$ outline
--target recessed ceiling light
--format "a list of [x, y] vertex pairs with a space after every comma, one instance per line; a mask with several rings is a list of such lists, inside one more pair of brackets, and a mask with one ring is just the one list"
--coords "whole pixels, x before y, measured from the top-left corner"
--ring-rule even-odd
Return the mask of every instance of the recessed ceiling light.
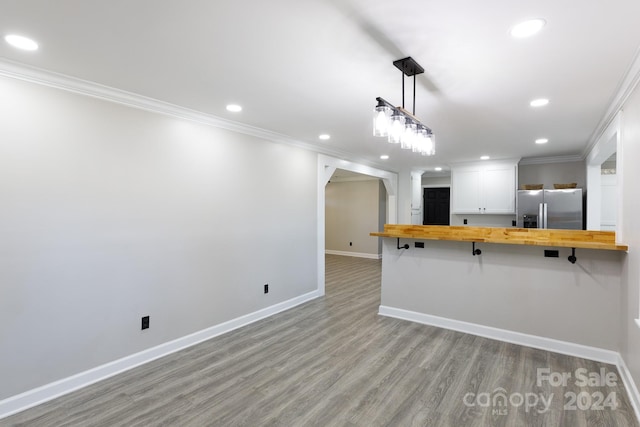
[[437, 167], [436, 166], [435, 171], [442, 171], [442, 167]]
[[38, 49], [38, 44], [33, 40], [29, 38], [19, 35], [11, 34], [5, 36], [5, 41], [9, 44], [16, 48], [29, 51], [34, 51]]
[[328, 134], [320, 134], [318, 138], [321, 140], [328, 140], [332, 137]]
[[490, 158], [490, 156], [486, 155], [484, 155], [479, 158], [482, 160], [489, 160]]
[[545, 106], [549, 104], [549, 100], [544, 98], [539, 98], [541, 99], [536, 99], [531, 101], [530, 104], [530, 106], [534, 107], [538, 107]]
[[240, 105], [234, 104], [230, 104], [226, 106], [227, 111], [234, 112], [238, 112], [242, 111], [242, 107]]
[[541, 30], [545, 26], [546, 22], [544, 19], [538, 19], [532, 19], [524, 21], [512, 27], [510, 33], [514, 37], [519, 38], [523, 38], [531, 36], [535, 34]]
[[382, 155], [381, 154], [380, 159], [385, 160], [389, 159], [389, 155]]
[[541, 139], [536, 139], [535, 142], [537, 144], [546, 144], [549, 140], [546, 138], [539, 138]]

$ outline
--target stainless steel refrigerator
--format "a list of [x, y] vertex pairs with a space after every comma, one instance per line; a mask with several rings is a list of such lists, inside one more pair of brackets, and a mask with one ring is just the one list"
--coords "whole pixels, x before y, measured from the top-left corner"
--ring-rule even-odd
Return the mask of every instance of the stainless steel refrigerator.
[[517, 201], [517, 226], [523, 228], [573, 229], [583, 229], [583, 204], [582, 189], [559, 189], [557, 190], [519, 190]]

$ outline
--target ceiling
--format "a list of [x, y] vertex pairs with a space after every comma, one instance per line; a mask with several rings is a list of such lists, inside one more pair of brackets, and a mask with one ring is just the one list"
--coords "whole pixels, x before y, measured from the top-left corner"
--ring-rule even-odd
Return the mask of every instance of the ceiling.
[[[477, 160], [482, 154], [497, 158], [583, 155], [640, 46], [640, 3], [636, 0], [521, 0], [450, 0], [406, 0], [401, 3], [376, 0], [115, 0], [0, 0], [0, 34], [18, 33], [34, 38], [41, 46], [37, 52], [18, 51], [0, 40], [0, 58], [84, 79], [282, 134], [327, 152], [341, 153], [345, 158], [393, 171], [408, 169], [426, 171], [455, 162]], [[376, 96], [401, 105], [401, 73], [391, 62], [411, 55], [426, 71], [417, 77], [416, 115], [436, 133], [437, 155], [428, 158], [402, 150], [372, 136], [372, 114]], [[531, 17], [543, 17], [548, 23], [537, 36], [517, 40], [509, 35], [510, 26]], [[540, 97], [550, 98], [550, 104], [537, 110], [529, 106], [530, 100]], [[233, 114], [224, 109], [229, 102], [243, 105], [243, 112]], [[412, 79], [407, 78], [407, 100], [411, 97]], [[549, 138], [548, 144], [535, 145], [535, 138]], [[328, 142], [317, 139], [322, 132], [332, 135]], [[380, 161], [382, 153], [391, 157]]]

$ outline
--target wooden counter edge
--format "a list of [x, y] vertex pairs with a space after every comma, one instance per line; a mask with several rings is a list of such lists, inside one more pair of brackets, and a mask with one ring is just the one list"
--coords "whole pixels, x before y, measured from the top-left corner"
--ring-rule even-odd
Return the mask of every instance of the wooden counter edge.
[[420, 240], [431, 240], [454, 241], [503, 244], [524, 245], [537, 246], [560, 247], [587, 249], [607, 250], [624, 251], [628, 251], [628, 245], [611, 244], [595, 242], [581, 241], [560, 241], [520, 239], [490, 239], [485, 237], [479, 236], [477, 238], [471, 237], [460, 238], [443, 236], [434, 236], [414, 234], [393, 233], [379, 232], [372, 232], [369, 236], [392, 238], [400, 238]]

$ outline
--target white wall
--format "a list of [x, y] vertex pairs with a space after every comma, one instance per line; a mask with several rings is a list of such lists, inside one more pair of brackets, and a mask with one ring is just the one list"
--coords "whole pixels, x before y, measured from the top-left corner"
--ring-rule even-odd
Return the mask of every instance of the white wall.
[[519, 186], [526, 184], [544, 184], [544, 189], [553, 189], [555, 183], [571, 183], [576, 182], [578, 188], [586, 188], [586, 170], [584, 161], [578, 161], [574, 162], [549, 163], [541, 164], [520, 164], [518, 167], [518, 180]]
[[622, 219], [623, 241], [630, 247], [624, 263], [622, 272], [621, 319], [621, 328], [622, 334], [621, 353], [633, 376], [636, 386], [640, 386], [640, 327], [633, 320], [639, 316], [640, 264], [640, 226], [638, 222], [640, 215], [640, 169], [637, 165], [640, 154], [640, 86], [636, 88], [624, 105], [621, 136], [622, 145], [623, 149], [618, 151], [617, 156], [618, 165], [625, 165], [621, 168], [617, 167], [618, 179], [622, 181]]
[[422, 187], [451, 187], [451, 175], [439, 176], [426, 176], [422, 175]]
[[[577, 264], [571, 264], [567, 259], [571, 249], [479, 243], [476, 247], [482, 250], [481, 256], [472, 256], [472, 242], [424, 241], [426, 248], [415, 248], [411, 240], [401, 238], [401, 244], [410, 243], [410, 250], [397, 250], [395, 239], [386, 238], [383, 244], [381, 306], [388, 307], [468, 323], [615, 351], [619, 341], [618, 319], [616, 315], [620, 302], [620, 272], [623, 254], [613, 251], [577, 250]], [[560, 258], [544, 258], [544, 249], [559, 249]]]
[[[513, 227], [512, 222], [516, 219], [516, 215], [493, 215], [485, 214], [481, 215], [467, 214], [452, 214], [450, 217], [450, 225], [453, 226], [467, 225], [472, 226], [495, 227]], [[466, 224], [464, 224], [464, 219], [468, 220]]]
[[[0, 343], [0, 400], [48, 383], [312, 291], [317, 287], [316, 153], [46, 87], [0, 77]], [[140, 317], [149, 314], [152, 328], [140, 332]], [[264, 283], [270, 283], [270, 294], [263, 294]]]
[[412, 203], [414, 199], [414, 186], [412, 180], [412, 171], [400, 171], [398, 174], [398, 195], [397, 204], [398, 208], [397, 215], [397, 224], [411, 224], [412, 220]]
[[[381, 179], [379, 183], [378, 194], [378, 230], [383, 232], [384, 226], [388, 220], [387, 216], [388, 208], [388, 197], [386, 189], [384, 184]], [[376, 238], [377, 242], [377, 252], [381, 257], [382, 251], [382, 238]]]
[[381, 231], [380, 219], [386, 217], [386, 193], [382, 184], [378, 179], [359, 181], [332, 181], [326, 185], [325, 217], [326, 219], [325, 238], [327, 252], [341, 252], [373, 255], [377, 257], [381, 252], [381, 243], [379, 238], [369, 236], [372, 231]]
[[600, 230], [611, 231], [616, 231], [617, 211], [618, 192], [617, 179], [617, 174], [609, 174], [601, 176], [601, 201], [600, 224]]

